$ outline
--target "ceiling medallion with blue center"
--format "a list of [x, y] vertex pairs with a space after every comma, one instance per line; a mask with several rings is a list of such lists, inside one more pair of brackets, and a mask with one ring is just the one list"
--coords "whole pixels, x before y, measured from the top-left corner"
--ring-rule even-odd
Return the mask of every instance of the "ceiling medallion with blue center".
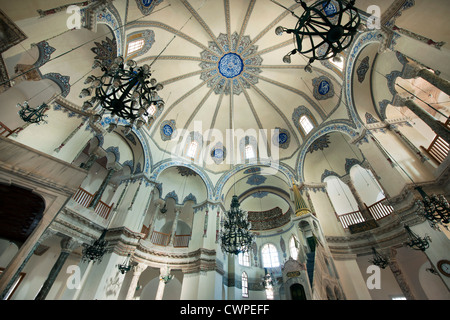
[[229, 37], [225, 34], [220, 34], [215, 41], [208, 42], [208, 49], [201, 52], [202, 61], [199, 65], [203, 71], [200, 77], [202, 80], [207, 82], [208, 87], [213, 88], [216, 94], [228, 94], [232, 93], [238, 95], [245, 89], [251, 88], [251, 85], [258, 83], [258, 75], [261, 71], [260, 67], [262, 62], [262, 58], [257, 53], [258, 46], [251, 44], [250, 36], [245, 36], [239, 37], [236, 31]]
[[238, 54], [230, 52], [231, 53], [226, 53], [220, 60], [218, 64], [219, 73], [223, 76], [227, 78], [233, 78], [241, 74], [243, 70], [244, 66], [244, 63], [242, 59]]

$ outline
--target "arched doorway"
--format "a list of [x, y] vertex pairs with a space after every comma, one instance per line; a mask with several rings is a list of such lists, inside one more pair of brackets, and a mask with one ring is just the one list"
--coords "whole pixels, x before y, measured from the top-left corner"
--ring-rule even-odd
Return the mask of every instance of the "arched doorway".
[[303, 285], [299, 284], [300, 283], [295, 283], [290, 286], [291, 299], [294, 300], [307, 300], [306, 298], [306, 294]]
[[34, 193], [30, 190], [14, 185], [6, 185], [0, 184], [0, 238], [14, 242], [20, 247], [27, 239], [42, 218], [45, 207], [45, 203], [42, 197]]

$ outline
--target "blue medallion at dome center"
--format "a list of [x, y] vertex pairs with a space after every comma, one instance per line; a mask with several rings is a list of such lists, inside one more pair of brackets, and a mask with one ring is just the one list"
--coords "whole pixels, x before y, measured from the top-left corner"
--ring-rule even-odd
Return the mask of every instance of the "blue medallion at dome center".
[[232, 78], [237, 76], [240, 75], [243, 70], [244, 64], [242, 59], [238, 54], [234, 53], [226, 53], [220, 60], [218, 64], [218, 67], [220, 74], [227, 78]]

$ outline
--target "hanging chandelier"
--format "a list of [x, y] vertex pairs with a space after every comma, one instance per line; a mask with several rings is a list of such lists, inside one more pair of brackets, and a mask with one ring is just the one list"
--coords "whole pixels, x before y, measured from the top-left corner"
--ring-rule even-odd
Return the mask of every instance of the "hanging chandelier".
[[88, 246], [83, 249], [82, 254], [82, 260], [86, 262], [86, 261], [101, 262], [101, 261], [103, 257], [106, 252], [107, 241], [105, 241], [105, 237], [107, 230], [108, 229], [104, 229], [99, 239], [95, 240], [93, 244]]
[[150, 66], [146, 64], [137, 68], [137, 63], [133, 60], [124, 61], [123, 57], [119, 56], [108, 67], [99, 60], [95, 60], [93, 68], [100, 67], [104, 73], [101, 77], [96, 77], [92, 75], [86, 78], [85, 83], [91, 85], [87, 88], [82, 89], [79, 97], [84, 98], [93, 95], [93, 97], [83, 103], [82, 108], [84, 110], [92, 109], [98, 112], [90, 118], [95, 123], [100, 121], [104, 114], [110, 114], [115, 121], [111, 122], [107, 130], [111, 133], [117, 126], [117, 117], [126, 120], [129, 124], [126, 125], [126, 133], [130, 133], [133, 126], [138, 130], [145, 124], [151, 125], [154, 121], [157, 109], [161, 112], [164, 106], [164, 101], [158, 96], [157, 91], [163, 90], [163, 85], [157, 82], [156, 78], [151, 78]]
[[369, 262], [373, 263], [372, 264], [377, 266], [383, 269], [385, 269], [389, 263], [389, 261], [385, 256], [380, 254], [374, 247], [372, 247], [373, 257]]
[[224, 213], [224, 218], [222, 222], [222, 229], [220, 234], [220, 238], [222, 251], [237, 255], [243, 252], [247, 252], [250, 248], [254, 240], [254, 235], [250, 232], [251, 224], [248, 220], [247, 213], [248, 212], [241, 210], [238, 198], [235, 194], [232, 199], [230, 210]]
[[[293, 34], [295, 48], [283, 57], [283, 62], [287, 63], [291, 62], [291, 55], [298, 53], [304, 56], [309, 60], [305, 70], [312, 73], [311, 64], [316, 60], [327, 60], [332, 58], [339, 60], [338, 54], [347, 48], [352, 42], [355, 35], [358, 31], [363, 31], [365, 26], [360, 23], [360, 17], [357, 10], [354, 6], [355, 0], [346, 1], [340, 0], [321, 0], [314, 3], [308, 7], [304, 1], [300, 0], [295, 1], [300, 3], [304, 10], [303, 14], [299, 18], [294, 12], [290, 11], [298, 20], [295, 28], [291, 29], [279, 26], [275, 30], [276, 35], [282, 35], [284, 32], [288, 34]], [[284, 8], [288, 9], [276, 2], [271, 0]]]
[[131, 270], [131, 266], [130, 261], [131, 254], [129, 253], [126, 258], [124, 262], [121, 264], [117, 265], [118, 268], [121, 273], [124, 274], [130, 271]]
[[409, 239], [409, 241], [405, 242], [405, 246], [406, 245], [415, 250], [419, 250], [424, 251], [429, 248], [431, 240], [431, 238], [430, 237], [426, 235], [426, 236], [422, 238], [417, 235], [411, 230], [409, 226], [405, 225], [405, 228], [407, 232]]
[[43, 113], [48, 110], [50, 109], [47, 104], [43, 103], [38, 107], [36, 108], [31, 108], [28, 103], [29, 102], [25, 101], [22, 106], [19, 102], [16, 106], [21, 108], [22, 109], [18, 111], [18, 113], [22, 120], [28, 123], [33, 124], [38, 124], [38, 126], [41, 122], [46, 123], [47, 123], [47, 121], [43, 119], [48, 116]]
[[440, 224], [445, 225], [449, 224], [450, 218], [450, 207], [449, 203], [446, 198], [442, 195], [434, 195], [434, 194], [430, 197], [425, 193], [421, 187], [414, 188], [419, 192], [423, 199], [415, 201], [419, 208], [419, 214], [423, 215], [429, 221], [432, 226], [436, 226], [436, 224]]

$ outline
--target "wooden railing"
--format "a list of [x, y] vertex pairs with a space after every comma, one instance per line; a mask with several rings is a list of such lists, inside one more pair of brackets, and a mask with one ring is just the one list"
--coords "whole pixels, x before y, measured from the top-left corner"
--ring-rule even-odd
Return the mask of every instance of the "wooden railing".
[[143, 225], [141, 231], [142, 234], [145, 234], [144, 239], [147, 238], [148, 235], [150, 230], [150, 226], [146, 227], [148, 226]]
[[[426, 150], [431, 157], [437, 162], [440, 164], [445, 160], [449, 153], [450, 149], [450, 144], [438, 135], [436, 135], [436, 136], [430, 145]], [[450, 117], [446, 120], [445, 126], [450, 129]]]
[[[94, 197], [94, 194], [92, 194], [80, 187], [79, 188], [73, 197], [74, 201], [86, 208], [90, 205]], [[108, 205], [102, 201], [99, 201], [95, 207], [94, 212], [101, 217], [107, 220], [114, 204]]]
[[114, 203], [109, 206], [103, 202], [101, 201], [99, 201], [95, 207], [94, 212], [101, 217], [105, 219], [108, 219], [110, 213], [114, 204]]
[[190, 238], [191, 238], [191, 234], [181, 235], [177, 235], [175, 234], [173, 245], [175, 247], [188, 247]]
[[169, 244], [170, 238], [170, 234], [163, 233], [155, 231], [154, 230], [150, 238], [150, 242], [156, 245], [165, 246], [166, 246]]
[[377, 220], [381, 219], [391, 214], [394, 210], [392, 206], [388, 205], [383, 205], [382, 203], [387, 199], [385, 198], [367, 207], [368, 210], [374, 219]]
[[9, 129], [6, 125], [1, 122], [0, 123], [0, 136], [3, 136], [8, 137], [12, 134], [18, 132], [22, 130], [22, 128], [17, 128], [14, 130]]
[[365, 220], [362, 214], [359, 210], [352, 212], [343, 214], [341, 215], [336, 215], [339, 220], [344, 228], [344, 229], [348, 228], [349, 225], [352, 225], [360, 223], [365, 221]]
[[80, 187], [79, 188], [73, 197], [74, 201], [75, 201], [79, 204], [87, 208], [93, 199], [94, 195], [90, 193], [84, 189]]

